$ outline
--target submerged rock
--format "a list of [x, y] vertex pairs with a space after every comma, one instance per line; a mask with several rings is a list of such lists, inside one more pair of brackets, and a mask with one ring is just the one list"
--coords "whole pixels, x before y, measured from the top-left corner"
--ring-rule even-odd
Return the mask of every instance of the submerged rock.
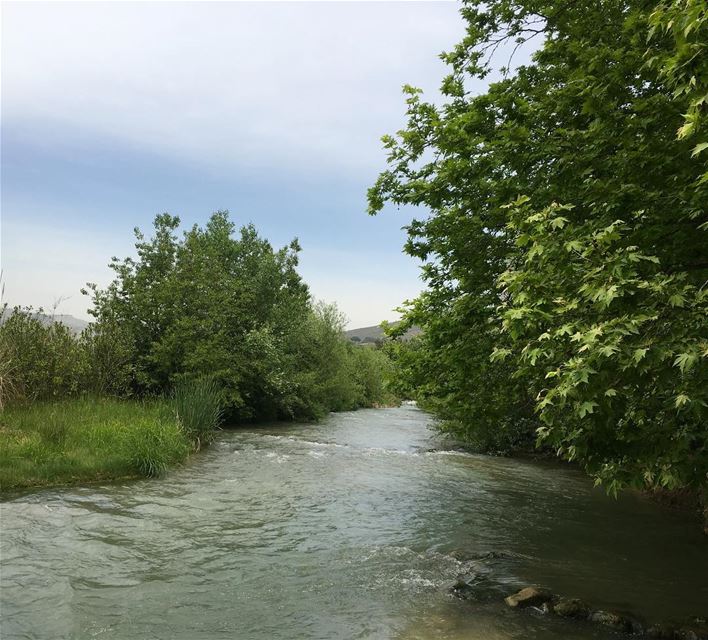
[[675, 634], [675, 626], [668, 624], [655, 624], [646, 629], [646, 634], [648, 637], [662, 639], [673, 639]]
[[467, 575], [459, 576], [450, 588], [450, 592], [457, 597], [463, 599], [467, 599], [472, 597], [479, 579], [479, 575], [472, 573]]
[[477, 555], [465, 551], [460, 549], [456, 549], [447, 554], [451, 557], [460, 562], [467, 562], [471, 560], [477, 559]]
[[685, 626], [680, 628], [675, 631], [674, 636], [677, 640], [708, 640], [708, 626], [701, 624], [695, 624], [697, 625]]
[[453, 558], [461, 562], [465, 562], [483, 560], [489, 560], [504, 559], [510, 557], [509, 553], [505, 551], [495, 551], [495, 550], [484, 552], [470, 552], [458, 549], [457, 549], [450, 552], [448, 555]]
[[518, 592], [505, 598], [505, 603], [512, 608], [538, 607], [552, 600], [553, 594], [547, 590], [535, 587], [526, 587]]
[[449, 589], [449, 592], [456, 597], [465, 600], [471, 600], [478, 602], [498, 601], [502, 592], [500, 586], [485, 573], [471, 572], [467, 574], [459, 576]]
[[511, 555], [507, 552], [503, 551], [490, 551], [481, 555], [479, 559], [487, 560], [504, 559], [509, 557]]
[[630, 626], [630, 632], [633, 634], [641, 635], [645, 633], [646, 627], [646, 622], [639, 619], [633, 616], [625, 616]]
[[619, 631], [632, 632], [632, 623], [630, 619], [622, 614], [611, 611], [597, 610], [590, 613], [588, 620], [595, 623], [604, 625]]
[[586, 603], [579, 599], [573, 598], [561, 598], [550, 606], [552, 612], [561, 617], [569, 618], [584, 619], [588, 618], [590, 612], [590, 608]]

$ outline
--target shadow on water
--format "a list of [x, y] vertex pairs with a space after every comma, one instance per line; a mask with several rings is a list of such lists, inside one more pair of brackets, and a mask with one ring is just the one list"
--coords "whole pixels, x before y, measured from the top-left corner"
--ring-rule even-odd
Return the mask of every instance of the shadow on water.
[[[533, 583], [604, 606], [630, 609], [652, 620], [700, 614], [708, 602], [708, 547], [692, 519], [665, 512], [638, 495], [612, 500], [572, 468], [434, 449], [440, 444], [425, 414], [411, 407], [337, 414], [320, 424], [282, 424], [222, 432], [215, 445], [163, 479], [78, 488], [53, 489], [15, 496], [2, 504], [2, 638], [12, 638], [374, 638], [419, 639], [434, 638], [617, 638], [605, 629], [506, 609], [500, 598], [520, 586]], [[478, 601], [459, 601], [447, 589], [460, 573], [480, 574], [491, 586]]]

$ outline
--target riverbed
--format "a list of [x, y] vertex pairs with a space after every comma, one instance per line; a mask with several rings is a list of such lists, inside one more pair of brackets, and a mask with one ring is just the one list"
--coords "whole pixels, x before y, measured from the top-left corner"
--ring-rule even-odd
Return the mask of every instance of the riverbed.
[[[501, 599], [523, 585], [538, 584], [565, 595], [584, 598], [597, 606], [626, 609], [653, 621], [708, 613], [708, 544], [691, 515], [673, 513], [638, 495], [609, 498], [579, 471], [559, 464], [486, 457], [453, 450], [433, 431], [430, 416], [412, 406], [334, 414], [319, 424], [279, 424], [221, 432], [215, 444], [163, 478], [97, 486], [40, 490], [6, 497], [1, 506], [1, 638], [37, 638], [292, 639], [296, 638], [467, 639], [517, 639], [621, 638], [619, 634], [592, 625], [507, 609]], [[449, 587], [459, 574], [474, 575], [479, 584], [479, 595], [465, 602], [450, 595]]]

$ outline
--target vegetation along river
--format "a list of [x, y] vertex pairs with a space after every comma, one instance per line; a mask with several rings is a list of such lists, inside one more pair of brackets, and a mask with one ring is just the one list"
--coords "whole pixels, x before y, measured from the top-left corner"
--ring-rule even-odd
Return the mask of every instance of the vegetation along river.
[[[502, 597], [527, 584], [542, 584], [561, 594], [585, 598], [596, 605], [626, 608], [653, 621], [704, 613], [708, 602], [708, 552], [698, 526], [688, 517], [668, 512], [642, 497], [629, 495], [614, 501], [574, 469], [527, 461], [477, 456], [444, 449], [426, 414], [412, 407], [334, 414], [320, 424], [277, 425], [221, 432], [214, 445], [162, 479], [96, 486], [44, 490], [10, 496], [2, 503], [2, 596], [3, 638], [245, 638], [249, 639], [338, 638], [621, 638], [603, 627], [507, 608]], [[477, 574], [480, 593], [471, 600], [458, 600], [447, 591], [459, 574]]]

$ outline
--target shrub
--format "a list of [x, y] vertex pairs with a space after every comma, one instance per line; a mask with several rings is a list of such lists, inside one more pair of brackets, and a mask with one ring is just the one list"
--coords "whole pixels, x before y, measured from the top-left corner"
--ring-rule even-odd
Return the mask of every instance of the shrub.
[[79, 341], [65, 325], [56, 322], [44, 323], [39, 316], [43, 311], [34, 312], [31, 308], [16, 307], [11, 310], [5, 305], [0, 313], [0, 347], [4, 361], [3, 369], [11, 369], [13, 396], [31, 401], [65, 397], [76, 394], [80, 389], [83, 376], [82, 369], [84, 362]]

